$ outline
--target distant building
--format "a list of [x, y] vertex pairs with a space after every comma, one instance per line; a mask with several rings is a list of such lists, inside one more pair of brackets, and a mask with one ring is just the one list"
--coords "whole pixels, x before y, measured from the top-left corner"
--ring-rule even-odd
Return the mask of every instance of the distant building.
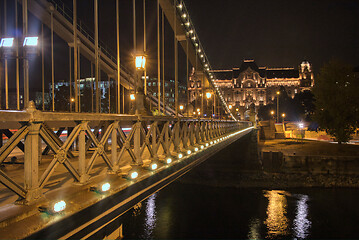
[[[287, 92], [288, 96], [294, 98], [294, 95], [302, 91], [310, 89], [314, 84], [314, 80], [312, 66], [308, 61], [304, 61], [300, 64], [298, 69], [290, 68], [278, 68], [258, 67], [254, 60], [244, 60], [240, 67], [227, 70], [216, 70], [212, 71], [215, 78], [214, 82], [222, 91], [226, 102], [232, 106], [232, 111], [236, 111], [239, 116], [243, 119], [245, 118], [245, 113], [249, 108], [251, 106], [257, 108], [262, 105], [266, 105], [275, 101], [277, 92], [282, 85]], [[201, 86], [201, 82], [196, 78], [192, 78], [190, 81], [190, 94], [192, 100], [196, 98], [200, 92]]]
[[[165, 78], [170, 80], [165, 80], [165, 103], [169, 105], [172, 108], [176, 107], [175, 106], [175, 80], [169, 79], [171, 78]], [[158, 78], [156, 77], [152, 77], [146, 76], [147, 80], [147, 88], [148, 94], [152, 94], [153, 96], [157, 98], [158, 96]], [[186, 94], [186, 86], [185, 86], [179, 82], [178, 86], [179, 94], [179, 104], [185, 104], [187, 99]], [[160, 83], [161, 93], [162, 91], [162, 79]], [[162, 98], [161, 96], [161, 100], [162, 102]], [[144, 77], [141, 78], [144, 79]]]

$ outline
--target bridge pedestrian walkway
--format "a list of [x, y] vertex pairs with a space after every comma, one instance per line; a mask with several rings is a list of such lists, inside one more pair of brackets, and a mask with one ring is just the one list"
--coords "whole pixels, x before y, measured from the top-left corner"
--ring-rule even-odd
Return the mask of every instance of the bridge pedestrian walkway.
[[[30, 107], [25, 111], [1, 111], [0, 118], [2, 130], [15, 130], [8, 140], [0, 149], [0, 180], [2, 184], [0, 188], [1, 203], [0, 210], [0, 235], [10, 238], [17, 238], [50, 226], [59, 219], [75, 215], [84, 210], [98, 204], [109, 196], [127, 197], [123, 201], [133, 204], [152, 192], [160, 189], [235, 140], [252, 129], [250, 122], [242, 122], [222, 120], [140, 116], [131, 115], [42, 112]], [[52, 209], [53, 204], [63, 199], [67, 205], [65, 214], [60, 216], [44, 215], [39, 209]], [[12, 161], [10, 155], [20, 143], [24, 143], [24, 155], [15, 161], [22, 164], [4, 164]], [[21, 229], [23, 235], [4, 235], [11, 228], [19, 227], [24, 224], [30, 227]], [[98, 190], [105, 183], [111, 184], [111, 190], [105, 194]], [[66, 128], [68, 136], [61, 136]]]

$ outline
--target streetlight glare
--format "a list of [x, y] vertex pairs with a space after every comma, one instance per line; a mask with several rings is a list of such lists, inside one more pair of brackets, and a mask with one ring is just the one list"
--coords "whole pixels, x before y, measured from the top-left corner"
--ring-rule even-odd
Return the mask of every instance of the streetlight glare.
[[14, 42], [14, 38], [2, 38], [0, 43], [0, 47], [12, 47]]
[[25, 37], [23, 44], [23, 46], [37, 46], [38, 44], [38, 37]]
[[136, 56], [135, 62], [137, 70], [138, 69], [143, 69], [145, 68], [146, 60], [145, 56]]
[[180, 110], [183, 110], [184, 108], [183, 104], [182, 106], [181, 104], [179, 107]]
[[277, 91], [276, 94], [279, 95], [280, 95], [280, 91]]
[[212, 93], [208, 92], [206, 94], [207, 99], [211, 98], [211, 94]]
[[228, 109], [232, 109], [232, 105], [227, 106], [230, 108]]

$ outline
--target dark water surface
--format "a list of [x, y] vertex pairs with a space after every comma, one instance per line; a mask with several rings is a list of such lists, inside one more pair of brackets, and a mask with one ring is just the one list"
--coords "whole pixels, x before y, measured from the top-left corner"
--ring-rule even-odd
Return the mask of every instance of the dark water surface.
[[293, 238], [297, 239], [312, 238], [318, 239], [331, 238], [359, 238], [359, 189], [303, 189], [277, 190], [220, 188], [197, 185], [184, 184], [176, 182], [147, 199], [140, 208], [127, 214], [123, 228], [125, 239], [166, 239], [211, 238], [220, 239], [224, 238], [239, 239], [264, 239]]
[[[126, 214], [124, 218], [123, 231], [125, 239], [266, 239], [299, 239], [312, 238], [316, 239], [341, 238], [359, 238], [359, 189], [334, 189], [316, 188], [282, 189], [215, 187], [216, 183], [238, 181], [227, 176], [236, 176], [242, 171], [261, 171], [257, 155], [257, 148], [256, 135], [245, 137], [223, 150], [194, 169], [180, 179], [154, 194]], [[199, 182], [204, 184], [195, 184], [191, 182]]]

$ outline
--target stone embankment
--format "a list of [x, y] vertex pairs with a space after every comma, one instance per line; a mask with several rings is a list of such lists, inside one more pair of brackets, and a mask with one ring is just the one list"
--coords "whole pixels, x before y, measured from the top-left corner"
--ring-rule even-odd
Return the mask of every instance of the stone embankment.
[[359, 145], [341, 145], [324, 142], [289, 139], [280, 139], [257, 141], [256, 132], [251, 135], [234, 143], [227, 148], [206, 161], [183, 177], [180, 181], [184, 183], [207, 185], [221, 187], [235, 187], [242, 188], [251, 187], [275, 189], [280, 189], [302, 187], [352, 187], [359, 188]]

